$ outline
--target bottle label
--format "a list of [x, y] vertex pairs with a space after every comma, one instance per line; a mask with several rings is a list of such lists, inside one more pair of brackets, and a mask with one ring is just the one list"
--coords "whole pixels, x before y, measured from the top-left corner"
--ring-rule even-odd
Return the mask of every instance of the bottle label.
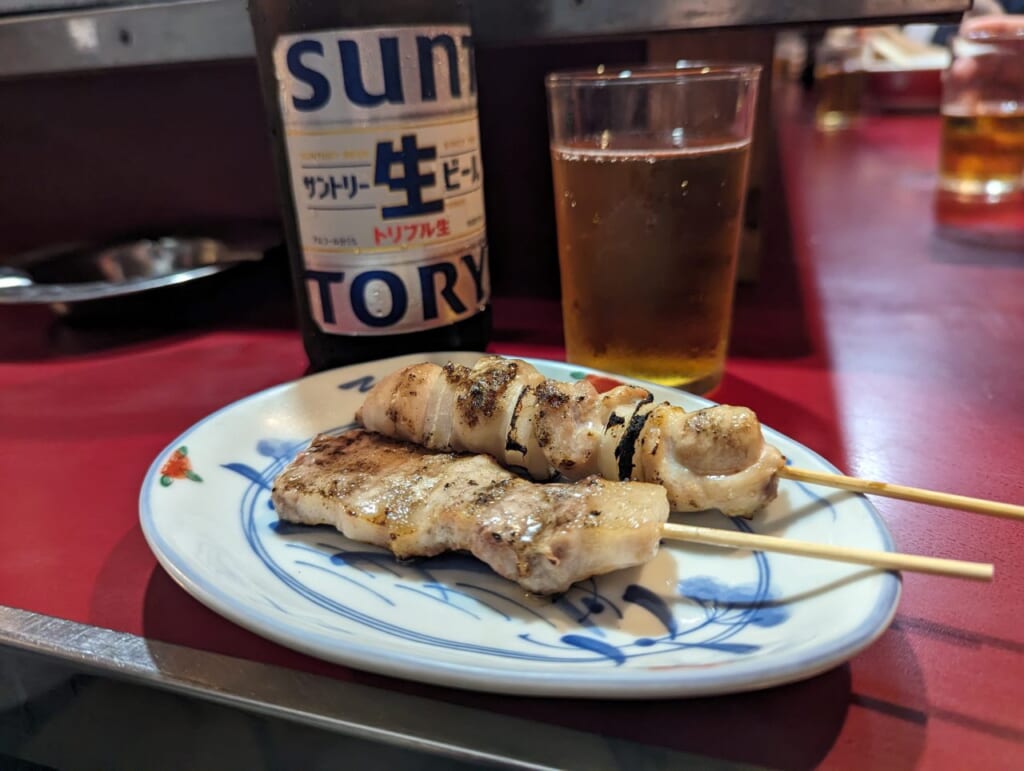
[[275, 44], [274, 57], [291, 184], [311, 312], [321, 331], [342, 334], [392, 334], [439, 327], [474, 315], [488, 303], [490, 290], [486, 259], [484, 208], [471, 33], [467, 26], [404, 26], [281, 35]]

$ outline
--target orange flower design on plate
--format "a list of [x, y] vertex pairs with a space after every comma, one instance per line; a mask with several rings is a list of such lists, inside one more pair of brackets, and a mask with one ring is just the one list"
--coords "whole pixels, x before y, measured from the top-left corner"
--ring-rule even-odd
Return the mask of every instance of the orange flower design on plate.
[[175, 450], [165, 462], [160, 470], [160, 484], [165, 487], [170, 486], [175, 479], [188, 479], [195, 482], [203, 482], [202, 477], [195, 473], [192, 469], [187, 447], [183, 445]]

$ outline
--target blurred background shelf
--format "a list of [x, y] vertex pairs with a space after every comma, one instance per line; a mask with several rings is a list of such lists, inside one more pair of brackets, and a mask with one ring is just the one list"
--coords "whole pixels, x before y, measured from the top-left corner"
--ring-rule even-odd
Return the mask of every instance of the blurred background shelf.
[[[0, 0], [0, 77], [148, 65], [251, 58], [253, 47], [244, 0], [183, 0], [176, 2], [103, 3], [86, 0]], [[971, 6], [969, 0], [717, 0], [634, 0], [626, 4], [617, 0], [474, 0], [474, 25], [480, 46], [634, 36], [689, 29], [810, 24], [871, 23], [926, 17], [932, 20], [951, 19]]]
[[[268, 141], [245, 0], [142, 1], [129, 4], [74, 0], [0, 0], [0, 237], [0, 265], [26, 251], [61, 244], [198, 234], [225, 223], [276, 223], [278, 219]], [[740, 264], [740, 280], [757, 281], [764, 260], [763, 225], [771, 215], [764, 202], [782, 198], [775, 160], [771, 105], [773, 56], [779, 31], [812, 36], [835, 24], [869, 25], [916, 21], [957, 23], [969, 0], [498, 0], [470, 0], [473, 9], [492, 283], [495, 295], [558, 297], [559, 287], [543, 76], [556, 69], [671, 61], [682, 58], [757, 61], [763, 70]]]

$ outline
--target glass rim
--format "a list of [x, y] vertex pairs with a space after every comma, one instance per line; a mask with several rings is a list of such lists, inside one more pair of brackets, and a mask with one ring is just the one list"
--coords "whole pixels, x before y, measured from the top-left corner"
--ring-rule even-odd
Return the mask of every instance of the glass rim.
[[966, 34], [960, 33], [954, 36], [954, 38], [968, 42], [1017, 42], [1024, 41], [1024, 27], [1020, 28], [1002, 27], [997, 29], [968, 30]]
[[707, 82], [717, 80], [726, 81], [757, 80], [762, 70], [762, 65], [746, 62], [730, 62], [707, 60], [687, 60], [681, 59], [672, 64], [614, 65], [598, 65], [594, 67], [558, 71], [546, 74], [545, 83], [548, 88], [564, 86], [594, 85], [651, 85], [697, 81]]
[[1021, 46], [1024, 42], [1024, 30], [1012, 34], [996, 33], [987, 33], [983, 35], [954, 36], [949, 41], [949, 47], [954, 60], [958, 58], [968, 58], [977, 56], [1001, 54], [1006, 55], [1017, 55]]

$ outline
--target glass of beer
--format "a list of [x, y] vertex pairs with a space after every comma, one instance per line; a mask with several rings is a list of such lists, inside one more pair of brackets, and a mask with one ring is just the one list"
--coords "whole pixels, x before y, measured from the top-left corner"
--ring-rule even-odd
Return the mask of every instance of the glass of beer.
[[814, 71], [816, 96], [815, 119], [817, 128], [823, 131], [834, 131], [848, 128], [859, 119], [866, 82], [862, 58], [862, 46], [857, 42], [838, 42], [827, 40], [817, 48]]
[[944, 75], [943, 86], [940, 185], [944, 191], [967, 197], [998, 198], [1024, 191], [1024, 28], [1014, 32], [987, 32], [953, 39], [953, 62]]
[[[953, 40], [953, 60], [943, 79], [942, 121], [939, 178], [936, 209], [939, 232], [954, 238], [992, 245], [1018, 247], [1024, 243], [1024, 24], [1003, 23], [976, 30]], [[1009, 20], [1020, 17], [997, 17]]]
[[711, 390], [722, 377], [731, 321], [737, 254], [742, 226], [748, 164], [760, 69], [757, 65], [680, 62], [665, 67], [609, 68], [551, 74], [547, 79], [550, 133], [567, 360], [701, 393]]

